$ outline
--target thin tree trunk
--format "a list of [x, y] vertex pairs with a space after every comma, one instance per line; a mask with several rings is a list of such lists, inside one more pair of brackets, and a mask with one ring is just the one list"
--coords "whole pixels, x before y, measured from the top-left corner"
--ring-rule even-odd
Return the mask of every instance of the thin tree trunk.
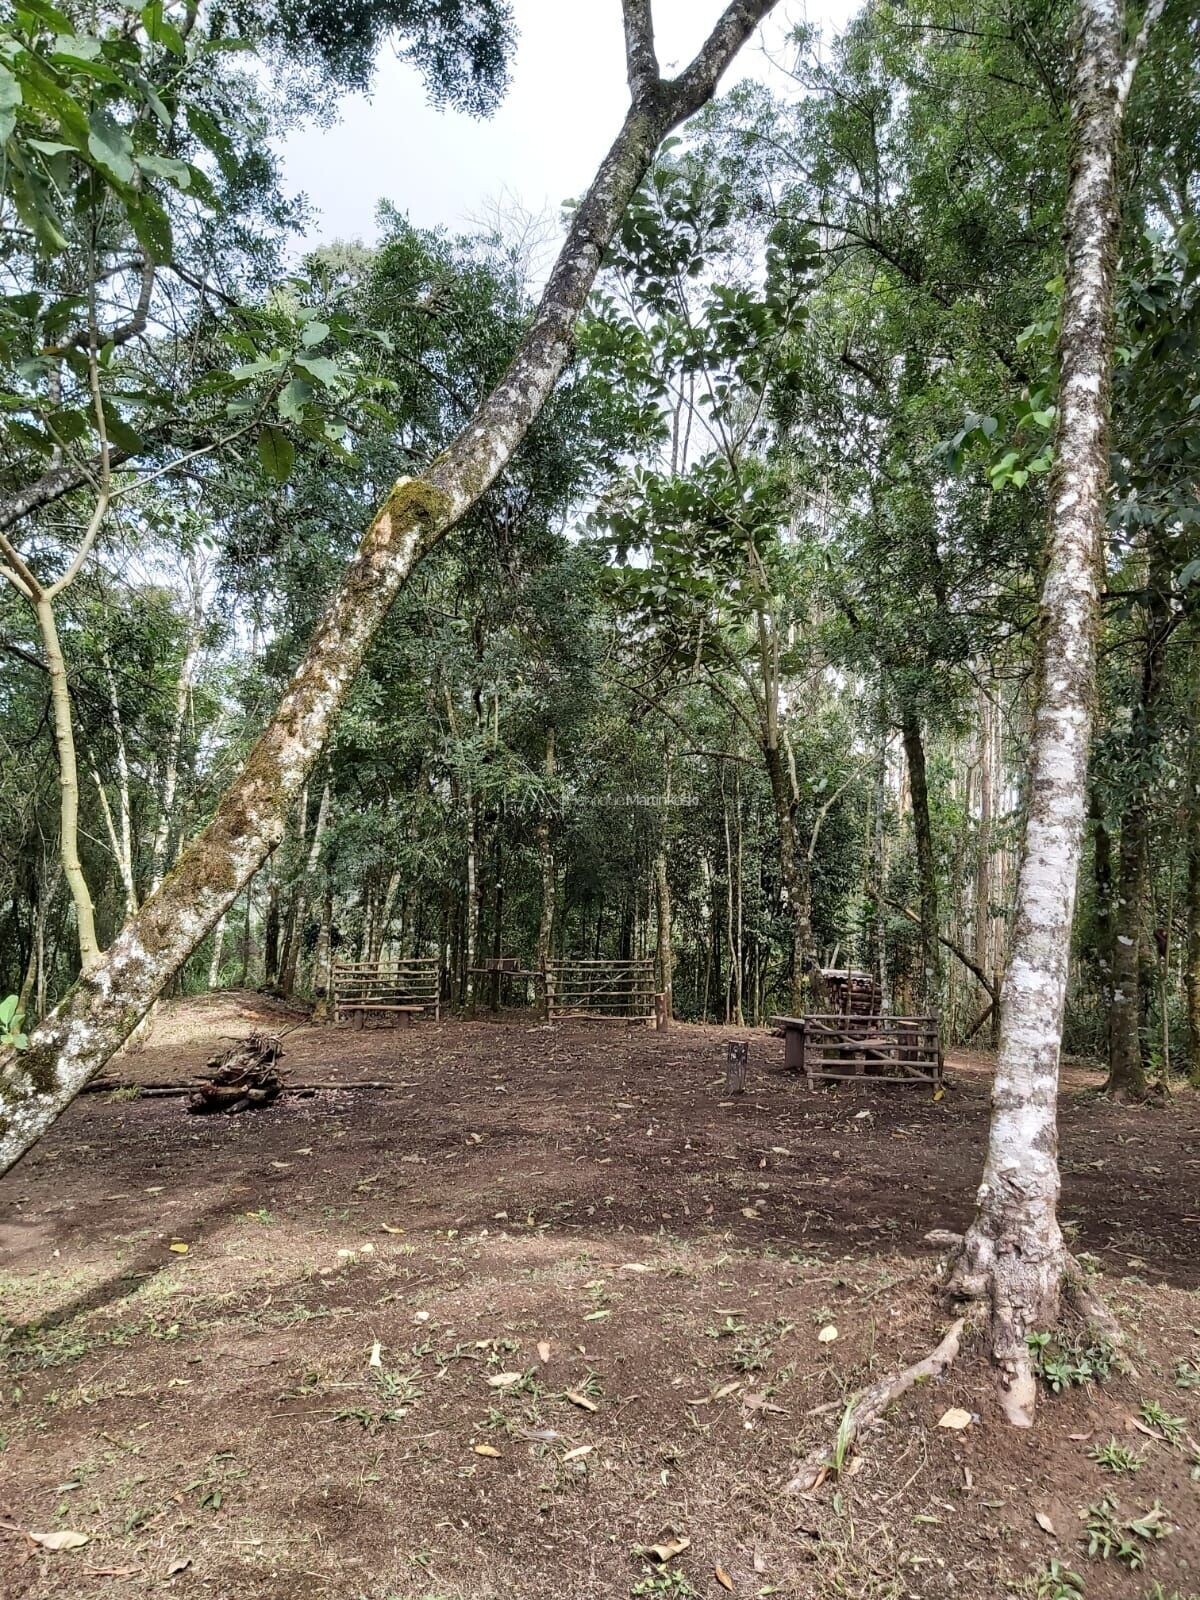
[[325, 779], [302, 879], [295, 892], [292, 909], [289, 913], [291, 933], [286, 945], [283, 966], [280, 976], [280, 988], [285, 996], [290, 996], [294, 989], [306, 922], [309, 889], [318, 871], [321, 847], [328, 820], [331, 799], [330, 782]]
[[280, 958], [280, 886], [277, 878], [272, 876], [268, 885], [267, 896], [267, 907], [263, 927], [264, 959], [264, 986], [277, 984]]
[[[919, 722], [912, 712], [906, 711], [902, 720], [902, 735], [908, 773], [918, 871], [921, 940], [921, 952], [915, 1005], [919, 1013], [938, 1017], [941, 1001], [942, 964], [940, 953], [937, 869], [933, 842], [924, 747]], [[939, 1056], [942, 1049], [939, 1029]]]
[[[75, 909], [79, 952], [82, 972], [86, 975], [97, 966], [101, 954], [96, 935], [94, 905], [79, 857], [78, 834], [80, 797], [77, 760], [66, 666], [59, 639], [52, 601], [41, 597], [34, 607], [45, 651], [58, 764], [60, 793], [60, 854], [64, 873]], [[0, 1110], [0, 1127], [4, 1121]]]
[[1189, 1053], [1189, 1082], [1200, 1089], [1200, 642], [1189, 640], [1191, 653], [1188, 718], [1188, 787], [1186, 815], [1187, 863], [1188, 871], [1186, 893], [1187, 936], [1185, 984]]
[[226, 926], [227, 914], [223, 913], [219, 918], [213, 931], [213, 943], [208, 975], [208, 987], [210, 991], [215, 990], [219, 984], [222, 965], [224, 938]]
[[[0, 1175], [25, 1152], [123, 1042], [157, 995], [267, 857], [282, 833], [288, 812], [319, 755], [369, 646], [416, 563], [439, 542], [495, 481], [539, 414], [570, 355], [572, 334], [615, 230], [665, 134], [710, 99], [718, 79], [775, 0], [732, 0], [693, 62], [678, 78], [660, 82], [648, 75], [654, 57], [647, 4], [625, 0], [631, 104], [622, 128], [573, 218], [537, 313], [504, 376], [463, 432], [420, 478], [399, 481], [373, 521], [332, 600], [280, 705], [208, 824], [183, 853], [173, 872], [117, 937], [100, 972], [91, 972], [31, 1037], [19, 1060], [10, 1055], [0, 1066]], [[96, 968], [93, 937], [87, 961]]]
[[1001, 1043], [994, 1077], [988, 1151], [974, 1219], [965, 1239], [952, 1284], [960, 1294], [987, 1297], [991, 1307], [991, 1349], [1000, 1371], [1003, 1406], [1012, 1423], [1031, 1425], [1037, 1391], [1026, 1336], [1057, 1327], [1063, 1283], [1071, 1268], [1058, 1221], [1057, 1091], [1059, 1058], [1075, 892], [1084, 829], [1087, 768], [1095, 679], [1099, 581], [1103, 556], [1116, 252], [1120, 221], [1116, 184], [1122, 114], [1136, 55], [1123, 55], [1124, 8], [1107, 0], [1081, 0], [1072, 92], [1072, 162], [1065, 221], [1066, 251], [1055, 462], [1049, 490], [1049, 536], [1038, 657], [1039, 677], [1029, 758], [1029, 803], [1016, 894], [1011, 954], [1002, 997]]
[[[536, 971], [545, 975], [551, 957], [556, 901], [556, 869], [549, 814], [544, 809], [537, 825], [536, 833], [541, 872], [541, 903], [535, 963]], [[556, 774], [555, 731], [551, 726], [546, 735], [545, 773], [548, 785], [553, 783]]]
[[1154, 763], [1161, 732], [1161, 702], [1166, 682], [1167, 644], [1174, 621], [1170, 593], [1174, 576], [1156, 531], [1151, 533], [1152, 544], [1147, 579], [1149, 598], [1145, 610], [1146, 639], [1140, 681], [1128, 739], [1131, 791], [1123, 808], [1118, 856], [1118, 890], [1113, 921], [1111, 1011], [1109, 1030], [1109, 1092], [1138, 1100], [1146, 1091], [1144, 1019], [1150, 992], [1143, 984], [1143, 965], [1146, 954], [1146, 915], [1149, 896], [1149, 854], [1153, 799], [1159, 779]]
[[203, 580], [194, 556], [190, 563], [192, 594], [192, 613], [176, 688], [173, 720], [164, 759], [163, 780], [151, 857], [150, 894], [158, 888], [166, 869], [177, 786], [182, 735], [203, 631]]
[[[137, 913], [138, 903], [132, 833], [132, 816], [130, 772], [116, 680], [110, 664], [106, 658], [104, 665], [109, 690], [110, 710], [115, 742], [119, 830], [119, 844], [118, 861], [125, 893], [127, 919]], [[107, 811], [107, 800], [101, 789]]]

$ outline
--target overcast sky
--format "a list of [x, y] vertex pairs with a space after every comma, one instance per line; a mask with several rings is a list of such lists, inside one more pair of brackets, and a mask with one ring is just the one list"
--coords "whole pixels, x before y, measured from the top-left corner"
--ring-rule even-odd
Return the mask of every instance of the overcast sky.
[[[385, 52], [371, 97], [348, 97], [336, 126], [297, 133], [283, 147], [288, 189], [304, 191], [318, 214], [306, 244], [335, 238], [373, 240], [377, 201], [386, 197], [420, 226], [466, 227], [505, 195], [531, 212], [552, 211], [583, 191], [624, 116], [626, 97], [620, 0], [514, 0], [519, 33], [513, 82], [499, 111], [486, 122], [427, 106], [418, 74]], [[857, 8], [858, 0], [780, 0], [777, 14], [744, 49], [723, 82], [723, 89], [750, 75], [786, 87], [769, 58], [785, 59], [787, 23], [810, 18], [829, 38]], [[667, 73], [685, 64], [722, 10], [724, 0], [654, 0], [659, 60]]]

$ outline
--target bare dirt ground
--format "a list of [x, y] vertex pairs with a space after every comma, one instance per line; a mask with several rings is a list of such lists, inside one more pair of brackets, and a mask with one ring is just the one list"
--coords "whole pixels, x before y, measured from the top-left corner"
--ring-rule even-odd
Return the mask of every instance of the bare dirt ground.
[[[858, 1085], [813, 1095], [781, 1073], [782, 1043], [753, 1034], [749, 1093], [725, 1100], [719, 1030], [682, 1026], [668, 1034], [509, 1019], [366, 1031], [300, 1027], [284, 1041], [292, 1083], [344, 1084], [237, 1117], [189, 1117], [180, 1098], [85, 1095], [0, 1190], [0, 1592], [11, 1599], [174, 1593], [214, 1600], [549, 1600], [704, 1595], [987, 1600], [1018, 1593], [1044, 1600], [1186, 1600], [1200, 1592], [1200, 1100], [1184, 1091], [1165, 1108], [1121, 1108], [1095, 1097], [1096, 1074], [1073, 1066], [1063, 1094], [1064, 1213], [1125, 1324], [1136, 1370], [1047, 1399], [1027, 1434], [1001, 1426], [985, 1361], [970, 1344], [945, 1383], [912, 1391], [837, 1481], [800, 1500], [779, 1492], [797, 1456], [834, 1432], [846, 1397], [869, 1377], [928, 1351], [949, 1319], [933, 1293], [926, 1230], [964, 1225], [983, 1161], [989, 1067], [982, 1054], [954, 1059], [948, 1093]], [[189, 1081], [229, 1036], [290, 1023], [282, 1009], [251, 995], [218, 995], [165, 1008], [145, 1049], [120, 1058], [109, 1076], [145, 1084]], [[1131, 1554], [1143, 1567], [1086, 1553], [1088, 1510]], [[79, 1549], [49, 1550], [26, 1537], [68, 1529], [89, 1536]], [[1047, 1578], [1054, 1559], [1081, 1575], [1082, 1592]], [[664, 1565], [643, 1550], [680, 1538], [691, 1542]], [[962, 1432], [937, 1425], [951, 1407], [971, 1414]]]

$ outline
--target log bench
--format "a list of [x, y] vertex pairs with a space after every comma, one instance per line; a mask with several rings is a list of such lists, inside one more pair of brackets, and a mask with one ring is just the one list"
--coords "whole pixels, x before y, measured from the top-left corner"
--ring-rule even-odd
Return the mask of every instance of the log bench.
[[939, 1085], [942, 1078], [937, 1019], [933, 1017], [896, 1017], [840, 1013], [771, 1018], [773, 1030], [785, 1039], [785, 1069], [804, 1074], [811, 1090], [821, 1082], [850, 1081], [868, 1078], [873, 1082]]

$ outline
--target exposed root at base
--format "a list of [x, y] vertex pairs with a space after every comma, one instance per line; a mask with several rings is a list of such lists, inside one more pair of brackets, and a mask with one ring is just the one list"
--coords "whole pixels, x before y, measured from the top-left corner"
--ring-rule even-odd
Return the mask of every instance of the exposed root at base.
[[943, 1377], [958, 1356], [966, 1318], [959, 1318], [948, 1330], [939, 1344], [930, 1354], [903, 1370], [886, 1375], [864, 1390], [852, 1401], [843, 1418], [834, 1444], [821, 1447], [806, 1457], [800, 1469], [784, 1487], [784, 1493], [807, 1493], [818, 1487], [828, 1475], [830, 1467], [843, 1465], [857, 1436], [881, 1417], [890, 1405], [918, 1382]]

